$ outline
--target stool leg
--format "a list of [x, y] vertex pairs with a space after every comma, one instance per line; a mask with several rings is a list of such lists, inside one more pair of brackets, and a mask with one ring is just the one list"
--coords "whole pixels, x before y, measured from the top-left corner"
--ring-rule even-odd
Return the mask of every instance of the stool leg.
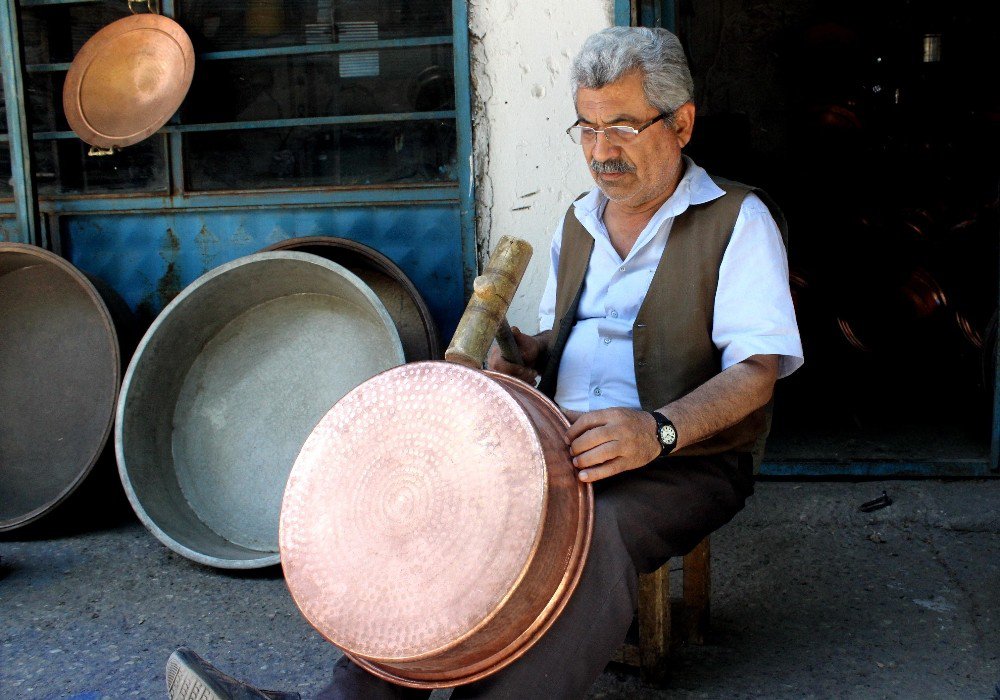
[[683, 558], [683, 591], [687, 620], [687, 640], [696, 644], [704, 644], [709, 625], [711, 580], [710, 563], [710, 540], [707, 536], [695, 549]]
[[650, 683], [660, 683], [666, 675], [668, 666], [667, 662], [670, 646], [671, 621], [670, 572], [668, 562], [654, 572], [639, 576], [639, 638], [640, 668], [643, 679]]

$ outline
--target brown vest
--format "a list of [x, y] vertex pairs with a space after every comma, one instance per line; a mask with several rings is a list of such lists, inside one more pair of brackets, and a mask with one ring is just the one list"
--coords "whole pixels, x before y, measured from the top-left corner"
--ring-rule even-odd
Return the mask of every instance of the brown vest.
[[[721, 372], [721, 354], [712, 341], [714, 303], [722, 259], [730, 240], [743, 200], [752, 191], [769, 207], [787, 245], [787, 226], [782, 213], [765, 192], [739, 183], [712, 178], [726, 194], [707, 203], [689, 206], [673, 223], [666, 246], [633, 327], [634, 370], [642, 409], [655, 410], [686, 394]], [[538, 388], [551, 397], [555, 394], [559, 363], [576, 317], [594, 241], [578, 220], [571, 205], [564, 221], [557, 279], [554, 331], [556, 335]], [[755, 469], [759, 465], [770, 424], [770, 403], [737, 424], [677, 453], [685, 455], [701, 455], [728, 452], [753, 453]]]

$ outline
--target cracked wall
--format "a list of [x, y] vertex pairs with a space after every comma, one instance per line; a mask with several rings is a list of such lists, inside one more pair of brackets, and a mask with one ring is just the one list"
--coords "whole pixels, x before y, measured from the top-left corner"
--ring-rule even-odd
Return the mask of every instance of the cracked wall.
[[534, 248], [533, 258], [508, 315], [511, 324], [531, 333], [537, 332], [537, 306], [547, 278], [549, 244], [554, 228], [574, 198], [593, 185], [578, 148], [571, 143], [563, 131], [576, 119], [567, 75], [571, 60], [589, 34], [613, 23], [613, 0], [579, 0], [573, 3], [541, 3], [536, 0], [470, 0], [470, 41], [477, 234], [481, 265], [502, 235], [511, 235], [529, 241]]

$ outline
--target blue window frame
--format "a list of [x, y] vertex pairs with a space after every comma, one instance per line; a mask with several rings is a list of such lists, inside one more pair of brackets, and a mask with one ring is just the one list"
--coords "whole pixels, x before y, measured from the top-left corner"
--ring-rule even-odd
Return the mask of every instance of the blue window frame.
[[[156, 313], [177, 291], [210, 267], [283, 238], [306, 235], [333, 235], [356, 239], [389, 254], [422, 291], [443, 335], [452, 331], [476, 272], [467, 2], [343, 0], [244, 3], [160, 1], [159, 12], [178, 19], [196, 41], [196, 76], [254, 79], [270, 65], [272, 80], [291, 79], [295, 82], [279, 101], [292, 107], [278, 115], [253, 107], [225, 114], [231, 104], [197, 105], [212, 89], [196, 83], [181, 111], [157, 135], [108, 159], [87, 159], [77, 182], [56, 181], [54, 164], [81, 159], [82, 144], [61, 123], [61, 112], [28, 128], [29, 106], [58, 103], [62, 79], [76, 49], [102, 25], [129, 12], [128, 3], [91, 0], [0, 0], [6, 129], [0, 130], [0, 148], [9, 151], [12, 191], [0, 193], [0, 239], [37, 243], [60, 253], [89, 273], [104, 277], [132, 304]], [[76, 16], [81, 28], [60, 37], [62, 48], [40, 41], [39, 17]], [[277, 153], [238, 168], [240, 177], [229, 176], [232, 157], [266, 142]], [[333, 73], [338, 93], [331, 101], [325, 81], [308, 79], [309, 69]], [[220, 36], [219, 26], [233, 26], [227, 13], [244, 13], [246, 31]], [[313, 14], [308, 23], [283, 6], [308, 4]], [[385, 163], [413, 154], [408, 168]], [[335, 168], [349, 154], [357, 168]], [[173, 286], [161, 292], [169, 268]], [[364, 99], [366, 81], [377, 100]], [[347, 92], [361, 97], [345, 108]], [[212, 159], [228, 161], [212, 173]], [[40, 28], [61, 31], [59, 22]], [[22, 49], [29, 65], [20, 65]], [[353, 172], [368, 167], [368, 175]]]

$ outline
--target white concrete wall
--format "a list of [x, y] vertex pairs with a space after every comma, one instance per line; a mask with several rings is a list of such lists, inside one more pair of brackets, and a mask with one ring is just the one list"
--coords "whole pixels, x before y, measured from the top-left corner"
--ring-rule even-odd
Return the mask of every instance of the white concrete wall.
[[579, 150], [563, 132], [576, 118], [567, 76], [571, 60], [589, 34], [613, 23], [613, 0], [562, 0], [558, 2], [531, 0], [470, 0], [470, 48], [472, 61], [473, 117], [477, 211], [477, 234], [481, 262], [503, 234], [528, 240], [534, 247], [534, 256], [508, 315], [511, 324], [531, 333], [537, 332], [537, 306], [546, 281], [549, 243], [553, 229], [575, 197], [593, 185]]

